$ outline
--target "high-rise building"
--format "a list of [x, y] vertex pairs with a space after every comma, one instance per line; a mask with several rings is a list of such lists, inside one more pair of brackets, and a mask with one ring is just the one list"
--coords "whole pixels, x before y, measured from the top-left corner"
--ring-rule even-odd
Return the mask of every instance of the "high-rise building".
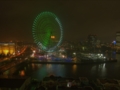
[[120, 46], [120, 32], [116, 32], [116, 46]]
[[88, 35], [88, 43], [94, 45], [95, 45], [97, 38], [97, 36], [95, 35]]

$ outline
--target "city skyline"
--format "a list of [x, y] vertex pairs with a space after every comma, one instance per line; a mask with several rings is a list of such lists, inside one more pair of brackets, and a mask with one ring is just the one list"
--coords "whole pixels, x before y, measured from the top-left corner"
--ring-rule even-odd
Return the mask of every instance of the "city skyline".
[[76, 1], [70, 0], [65, 0], [67, 1], [61, 0], [43, 0], [37, 1], [39, 0], [33, 1], [34, 0], [27, 1], [29, 0], [24, 1], [16, 0], [18, 1], [13, 0], [9, 1], [7, 0], [3, 1], [4, 0], [0, 1], [0, 26], [0, 41], [28, 41], [33, 42], [32, 30], [33, 22], [37, 15], [45, 11], [49, 11], [55, 14], [60, 20], [62, 24], [64, 33], [64, 40], [75, 41], [86, 40], [88, 35], [90, 34], [94, 34], [102, 41], [107, 41], [109, 42], [115, 40], [116, 32], [119, 31], [120, 31], [120, 10], [119, 12], [120, 7], [119, 5], [120, 1], [115, 0], [107, 1], [109, 0], [93, 1], [86, 1], [88, 0], [83, 1], [75, 0]]

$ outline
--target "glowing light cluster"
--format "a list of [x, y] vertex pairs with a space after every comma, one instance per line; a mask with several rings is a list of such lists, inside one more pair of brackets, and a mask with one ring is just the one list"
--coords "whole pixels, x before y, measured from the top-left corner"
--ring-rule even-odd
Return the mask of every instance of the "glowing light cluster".
[[[42, 49], [43, 50], [50, 52], [54, 50], [56, 47], [60, 45], [63, 37], [63, 31], [62, 26], [59, 20], [56, 16], [56, 15], [50, 12], [43, 12], [39, 14], [35, 19], [33, 25], [33, 29], [32, 29], [34, 41], [37, 43], [38, 47]], [[53, 39], [54, 37], [54, 41]]]

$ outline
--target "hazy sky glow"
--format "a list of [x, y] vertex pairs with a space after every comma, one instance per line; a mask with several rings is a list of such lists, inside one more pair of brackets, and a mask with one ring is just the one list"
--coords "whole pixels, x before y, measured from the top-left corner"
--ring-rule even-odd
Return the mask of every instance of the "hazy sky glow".
[[120, 31], [120, 1], [118, 0], [91, 0], [88, 1], [86, 0], [41, 0], [0, 0], [0, 41], [20, 40], [21, 41], [33, 41], [32, 32], [32, 28], [33, 22], [37, 15], [42, 12], [45, 11], [49, 11], [55, 14], [60, 20], [62, 24], [64, 32], [64, 40], [72, 40], [79, 41], [83, 39], [84, 40], [87, 38], [88, 34], [96, 34], [98, 38], [102, 41], [111, 41], [115, 39], [115, 35], [117, 31]]

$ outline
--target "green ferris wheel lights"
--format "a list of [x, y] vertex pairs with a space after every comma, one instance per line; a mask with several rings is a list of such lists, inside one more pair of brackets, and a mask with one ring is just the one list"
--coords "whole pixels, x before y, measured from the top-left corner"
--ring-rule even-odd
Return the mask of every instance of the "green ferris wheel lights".
[[[34, 21], [32, 30], [33, 34], [34, 41], [37, 43], [38, 47], [46, 51], [50, 52], [54, 50], [54, 49], [60, 45], [63, 37], [63, 31], [62, 26], [59, 20], [56, 15], [50, 12], [43, 12], [41, 13], [36, 17]], [[51, 38], [51, 36], [53, 37], [55, 38]], [[54, 39], [55, 41], [52, 40]]]

